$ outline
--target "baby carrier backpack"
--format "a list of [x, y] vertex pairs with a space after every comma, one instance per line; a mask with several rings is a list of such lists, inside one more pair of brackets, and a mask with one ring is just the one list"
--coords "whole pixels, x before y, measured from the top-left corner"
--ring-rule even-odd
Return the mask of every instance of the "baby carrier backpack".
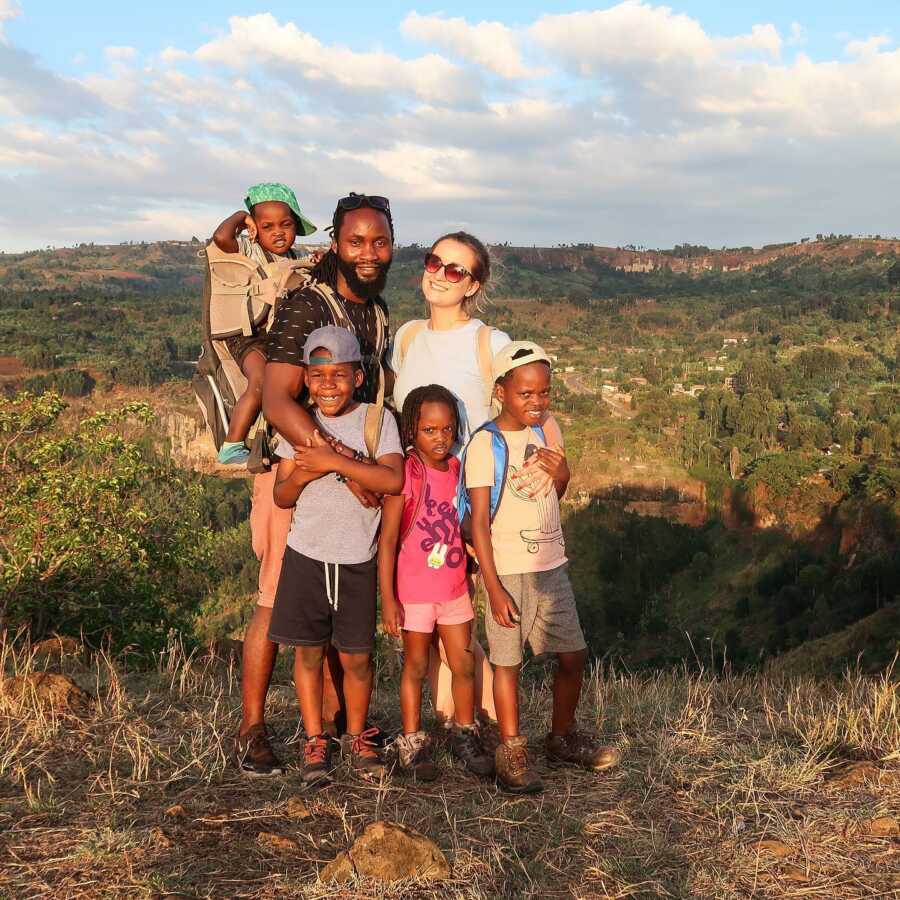
[[[277, 258], [263, 265], [242, 254], [223, 252], [211, 241], [197, 255], [206, 261], [202, 300], [201, 347], [192, 387], [216, 449], [220, 449], [225, 439], [235, 404], [247, 388], [247, 379], [227, 348], [226, 339], [237, 336], [250, 336], [268, 331], [278, 302], [297, 288], [310, 287], [319, 295], [329, 310], [334, 325], [349, 328], [350, 324], [341, 302], [328, 286], [310, 280], [310, 272], [315, 263], [310, 259]], [[251, 451], [246, 467], [250, 472], [257, 473], [270, 469], [275, 436], [261, 413], [245, 440]], [[373, 455], [380, 436], [384, 389], [384, 372], [380, 371], [378, 401], [366, 416], [366, 446]], [[384, 349], [387, 331], [384, 311], [375, 303], [378, 331], [376, 351], [380, 360]]]

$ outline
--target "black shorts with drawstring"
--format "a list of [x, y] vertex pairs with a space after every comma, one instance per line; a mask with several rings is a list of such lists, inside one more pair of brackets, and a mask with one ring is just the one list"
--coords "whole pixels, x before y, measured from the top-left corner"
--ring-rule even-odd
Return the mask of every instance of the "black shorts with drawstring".
[[307, 557], [288, 546], [285, 551], [275, 598], [268, 634], [271, 641], [290, 646], [319, 646], [329, 643], [343, 653], [370, 653], [374, 647], [376, 620], [376, 596], [377, 568], [375, 559], [359, 564], [345, 564], [327, 563]]

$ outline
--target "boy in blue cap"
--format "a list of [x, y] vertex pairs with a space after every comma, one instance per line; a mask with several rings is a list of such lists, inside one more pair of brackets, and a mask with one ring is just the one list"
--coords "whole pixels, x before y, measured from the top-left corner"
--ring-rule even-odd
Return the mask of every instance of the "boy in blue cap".
[[[322, 720], [323, 664], [329, 645], [337, 649], [344, 674], [343, 685], [352, 770], [361, 776], [378, 778], [384, 773], [382, 760], [365, 725], [372, 688], [372, 664], [376, 619], [376, 540], [381, 517], [381, 506], [364, 507], [342, 483], [348, 479], [377, 494], [398, 494], [402, 491], [404, 459], [396, 422], [391, 414], [383, 415], [381, 434], [371, 462], [367, 460], [365, 437], [366, 404], [354, 401], [354, 391], [363, 384], [360, 344], [351, 330], [327, 325], [311, 332], [303, 348], [303, 362], [317, 429], [307, 446], [293, 447], [285, 440], [279, 441], [276, 452], [280, 458], [274, 492], [275, 503], [281, 508], [295, 507], [268, 632], [270, 641], [295, 647], [294, 679], [307, 739], [304, 745], [303, 780], [309, 784], [329, 779], [331, 744]], [[352, 458], [341, 454], [320, 436], [324, 432], [355, 453]]]
[[[246, 211], [238, 210], [222, 222], [213, 234], [213, 241], [220, 250], [227, 253], [240, 253], [262, 266], [278, 257], [294, 258], [293, 245], [298, 233], [307, 236], [317, 229], [301, 212], [294, 191], [281, 183], [263, 183], [249, 187], [245, 201]], [[238, 464], [245, 462], [250, 453], [244, 442], [261, 409], [263, 376], [267, 359], [265, 334], [255, 334], [248, 337], [240, 335], [226, 339], [226, 346], [248, 381], [248, 387], [235, 405], [226, 437], [218, 455], [219, 463]]]

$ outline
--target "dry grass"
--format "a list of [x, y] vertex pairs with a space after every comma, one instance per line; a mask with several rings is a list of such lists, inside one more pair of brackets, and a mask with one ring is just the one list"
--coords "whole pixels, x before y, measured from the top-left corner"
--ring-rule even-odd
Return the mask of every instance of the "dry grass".
[[[120, 659], [64, 659], [58, 665], [97, 699], [89, 708], [75, 713], [53, 712], [27, 692], [17, 699], [0, 693], [0, 897], [191, 897], [753, 897], [840, 898], [900, 896], [900, 843], [889, 822], [900, 818], [900, 699], [890, 672], [876, 679], [850, 675], [840, 683], [741, 677], [714, 678], [677, 672], [647, 676], [595, 671], [587, 687], [582, 717], [626, 752], [621, 769], [600, 776], [574, 771], [546, 771], [547, 790], [539, 798], [512, 798], [460, 774], [442, 753], [446, 776], [434, 785], [416, 786], [395, 778], [382, 786], [360, 784], [344, 773], [333, 787], [303, 796], [311, 815], [302, 819], [289, 799], [304, 792], [295, 767], [282, 779], [248, 780], [227, 766], [226, 756], [239, 711], [239, 671], [215, 659], [186, 658], [176, 646], [152, 672], [128, 670]], [[316, 882], [316, 872], [378, 817], [405, 823], [435, 839], [452, 864], [452, 879], [435, 888], [410, 883], [387, 888], [364, 884], [339, 892]], [[297, 758], [297, 716], [290, 686], [284, 678], [271, 691], [271, 721], [285, 760]], [[547, 671], [534, 664], [524, 704], [536, 744], [548, 711]], [[2, 645], [0, 658], [5, 674], [28, 674], [38, 663], [27, 653]], [[380, 684], [375, 713], [384, 725], [397, 725], [395, 688], [385, 680]]]

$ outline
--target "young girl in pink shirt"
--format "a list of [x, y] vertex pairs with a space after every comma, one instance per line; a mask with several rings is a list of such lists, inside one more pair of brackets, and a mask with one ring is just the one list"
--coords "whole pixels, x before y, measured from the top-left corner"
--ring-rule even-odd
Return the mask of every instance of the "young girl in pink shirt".
[[440, 636], [448, 659], [455, 712], [450, 751], [475, 775], [493, 775], [493, 758], [483, 749], [474, 717], [474, 659], [469, 648], [474, 617], [466, 574], [467, 555], [460, 533], [455, 503], [460, 464], [451, 451], [460, 431], [455, 396], [444, 387], [432, 384], [414, 389], [408, 394], [402, 408], [401, 437], [407, 453], [403, 494], [386, 497], [383, 509], [378, 554], [383, 626], [388, 634], [403, 637], [404, 659], [400, 690], [403, 733], [397, 740], [400, 769], [422, 781], [433, 780], [440, 774], [433, 761], [432, 741], [421, 727], [422, 684], [427, 676], [431, 644]]

